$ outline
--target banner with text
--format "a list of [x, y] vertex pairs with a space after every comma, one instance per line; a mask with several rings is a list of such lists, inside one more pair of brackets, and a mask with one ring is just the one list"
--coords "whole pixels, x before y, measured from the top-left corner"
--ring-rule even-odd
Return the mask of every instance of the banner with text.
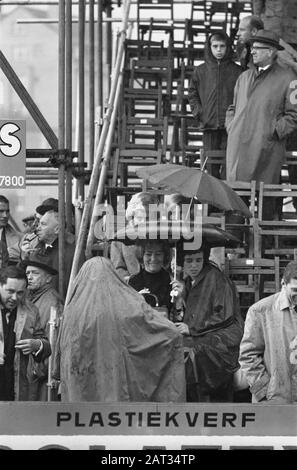
[[230, 449], [234, 448], [275, 449], [297, 449], [296, 431], [297, 427], [297, 406], [290, 405], [212, 404], [173, 404], [139, 403], [128, 404], [120, 403], [47, 403], [0, 403], [0, 449], [7, 447], [14, 449], [38, 449], [45, 446], [62, 447], [70, 449], [179, 449]]
[[26, 189], [26, 141], [25, 120], [0, 120], [0, 189]]

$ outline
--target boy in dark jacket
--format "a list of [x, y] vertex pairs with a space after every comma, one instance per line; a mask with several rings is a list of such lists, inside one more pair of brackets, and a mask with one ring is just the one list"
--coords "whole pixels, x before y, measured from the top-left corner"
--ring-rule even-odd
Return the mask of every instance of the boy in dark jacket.
[[[241, 67], [232, 60], [233, 53], [230, 39], [227, 34], [222, 31], [211, 34], [208, 39], [205, 45], [205, 62], [195, 68], [190, 82], [189, 91], [189, 101], [194, 118], [196, 118], [203, 133], [203, 150], [221, 150], [226, 148], [227, 136], [224, 123], [226, 111], [228, 107], [233, 101], [233, 93], [236, 81], [242, 71]], [[211, 172], [215, 177], [220, 177], [220, 165], [212, 165]]]

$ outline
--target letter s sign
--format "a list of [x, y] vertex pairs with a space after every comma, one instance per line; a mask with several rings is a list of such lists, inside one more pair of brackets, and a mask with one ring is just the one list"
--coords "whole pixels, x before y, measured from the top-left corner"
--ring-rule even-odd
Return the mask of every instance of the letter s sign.
[[0, 144], [0, 149], [2, 154], [7, 157], [14, 157], [20, 153], [21, 147], [21, 142], [19, 138], [14, 134], [21, 129], [20, 127], [14, 123], [8, 122], [1, 127], [0, 132], [0, 139], [4, 143]]
[[26, 124], [25, 120], [0, 120], [0, 193], [2, 189], [26, 189]]

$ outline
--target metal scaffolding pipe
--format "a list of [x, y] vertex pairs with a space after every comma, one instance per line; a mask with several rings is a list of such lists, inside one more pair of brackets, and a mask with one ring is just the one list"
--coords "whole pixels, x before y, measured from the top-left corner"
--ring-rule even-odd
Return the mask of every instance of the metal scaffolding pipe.
[[101, 159], [109, 126], [116, 95], [118, 77], [119, 77], [120, 70], [124, 48], [124, 43], [126, 36], [126, 31], [128, 26], [128, 22], [130, 6], [130, 0], [126, 0], [124, 6], [124, 12], [122, 24], [121, 41], [118, 53], [118, 56], [113, 76], [111, 87], [109, 100], [101, 134], [95, 156], [94, 166], [91, 174], [88, 195], [85, 202], [81, 223], [77, 240], [68, 288], [65, 304], [66, 305], [69, 299], [69, 296], [74, 278], [78, 271], [80, 257], [83, 250], [85, 238], [87, 233], [89, 218], [94, 194], [96, 189], [100, 167]]
[[[111, 83], [112, 59], [112, 26], [110, 22], [106, 24], [106, 57], [107, 75], [108, 79], [107, 80], [107, 96], [109, 95]], [[110, 4], [106, 6], [106, 14], [107, 18], [111, 18], [112, 16], [112, 8]]]
[[95, 38], [94, 33], [94, 0], [90, 0], [89, 3], [89, 165], [91, 169], [93, 166], [94, 156], [94, 152], [95, 126], [95, 46], [94, 42]]
[[[56, 153], [56, 151], [52, 149], [41, 149], [30, 148], [26, 149], [26, 154], [27, 158], [48, 158], [52, 155]], [[72, 154], [73, 156], [77, 156], [77, 152], [73, 151]]]
[[27, 186], [51, 186], [55, 187], [57, 186], [56, 182], [48, 181], [30, 181], [30, 179], [27, 183]]
[[97, 145], [100, 138], [102, 127], [103, 105], [103, 23], [102, 25], [103, 11], [102, 4], [101, 0], [98, 0], [98, 9], [97, 22], [98, 20], [97, 29], [98, 53], [98, 78], [97, 82], [98, 86], [98, 95], [97, 99], [98, 103], [98, 130], [97, 134], [98, 138], [96, 145]]
[[[114, 106], [112, 114], [104, 151], [102, 164], [99, 181], [92, 213], [86, 247], [86, 256], [87, 258], [91, 257], [94, 240], [94, 231], [97, 218], [96, 210], [98, 206], [102, 201], [109, 163], [114, 135], [114, 130], [116, 126], [116, 122], [118, 117], [118, 110], [123, 80], [123, 72], [125, 57], [124, 42], [121, 42], [122, 36], [119, 37], [119, 45], [117, 49], [117, 61], [118, 57], [122, 57], [121, 61], [114, 102]], [[131, 25], [130, 27], [130, 35], [131, 33]], [[115, 67], [118, 65], [115, 62]]]
[[33, 174], [37, 174], [54, 175], [58, 176], [58, 169], [53, 169], [44, 165], [42, 166], [36, 166], [38, 165], [32, 166], [29, 164], [27, 168], [27, 175]]
[[[60, 1], [50, 1], [46, 2], [42, 1], [21, 0], [19, 1], [14, 1], [10, 2], [6, 1], [6, 2], [1, 1], [1, 5], [27, 5], [31, 6], [40, 5], [58, 5]], [[194, 1], [192, 0], [174, 0], [174, 4], [190, 4]], [[138, 0], [132, 0], [130, 5], [136, 5], [138, 2]], [[112, 0], [112, 4], [116, 5], [118, 4], [118, 0]], [[72, 1], [73, 6], [74, 5], [78, 5], [78, 1]], [[230, 3], [234, 3], [238, 0], [229, 0]], [[240, 1], [238, 2], [243, 2], [247, 0], [239, 0]], [[86, 4], [90, 3], [88, 2], [90, 1], [86, 0]]]
[[[66, 11], [65, 13], [66, 17], [65, 21], [66, 25], [65, 44], [65, 67], [66, 79], [65, 83], [66, 87], [65, 92], [66, 97], [65, 110], [65, 134], [66, 148], [70, 151], [72, 148], [72, 0], [66, 0]], [[66, 174], [66, 227], [67, 231], [71, 231], [72, 229], [72, 168], [67, 165]]]
[[[59, 80], [58, 95], [58, 109], [59, 129], [58, 136], [60, 149], [64, 149], [65, 145], [65, 0], [60, 0], [59, 7], [59, 67], [58, 76]], [[64, 297], [64, 277], [65, 255], [64, 244], [65, 246], [65, 165], [61, 164], [59, 167], [58, 188], [59, 228], [59, 235], [58, 239], [59, 255], [59, 292], [63, 299]]]
[[65, 0], [61, 0], [59, 4], [59, 59], [58, 80], [59, 84], [58, 91], [58, 114], [59, 112], [58, 121], [58, 129], [59, 148], [64, 150], [65, 144]]
[[58, 174], [54, 175], [46, 173], [37, 174], [33, 173], [28, 173], [26, 177], [26, 180], [43, 180], [47, 179], [48, 180], [55, 181], [57, 186], [58, 182]]
[[[58, 23], [59, 20], [54, 18], [50, 19], [29, 19], [18, 19], [16, 23], [22, 24], [26, 23], [30, 24], [39, 23], [47, 23], [49, 24]], [[156, 24], [157, 23], [166, 23], [170, 25], [179, 24], [184, 24], [186, 19], [176, 19], [172, 20], [167, 18], [159, 18], [159, 17], [154, 20]], [[107, 17], [102, 19], [102, 23], [119, 23], [123, 20], [121, 18], [111, 17]], [[151, 24], [151, 18], [141, 18], [141, 24]], [[129, 23], [137, 23], [138, 19], [135, 17], [133, 18], [129, 18]], [[74, 18], [72, 23], [77, 23], [80, 21]], [[98, 22], [95, 18], [93, 22]], [[90, 21], [86, 20], [86, 24]]]
[[94, 230], [97, 219], [96, 216], [96, 211], [98, 206], [101, 202], [103, 198], [104, 187], [106, 179], [109, 161], [110, 160], [111, 150], [117, 117], [118, 104], [122, 85], [123, 77], [123, 72], [121, 71], [118, 79], [114, 107], [108, 132], [104, 154], [97, 191], [93, 208], [87, 241], [86, 252], [86, 257], [89, 258], [91, 257], [92, 247], [94, 240]]
[[57, 179], [58, 177], [58, 171], [54, 172], [53, 170], [47, 170], [47, 171], [40, 169], [29, 169], [31, 170], [27, 170], [26, 178], [31, 176], [37, 176], [35, 177], [42, 176], [43, 178], [47, 178], [47, 177], [51, 178], [53, 177]]
[[[85, 141], [84, 137], [85, 127], [85, 81], [84, 77], [85, 71], [85, 53], [84, 49], [85, 45], [85, 0], [79, 0], [79, 71], [78, 75], [79, 85], [79, 94], [78, 98], [79, 102], [78, 110], [79, 116], [78, 115], [79, 124], [78, 161], [83, 164], [85, 160], [84, 156], [85, 152], [84, 145], [85, 147]], [[84, 200], [84, 181], [82, 177], [78, 181], [78, 199]]]
[[[26, 165], [26, 167], [29, 168], [45, 168], [52, 169], [52, 165], [50, 163], [46, 162], [28, 162], [27, 160]], [[58, 171], [57, 169], [56, 171]]]

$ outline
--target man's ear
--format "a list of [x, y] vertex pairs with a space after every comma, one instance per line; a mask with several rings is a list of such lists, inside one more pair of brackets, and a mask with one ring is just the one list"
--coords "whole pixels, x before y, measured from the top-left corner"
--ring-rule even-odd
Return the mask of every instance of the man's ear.
[[47, 274], [46, 279], [46, 284], [50, 284], [52, 281], [52, 275], [51, 274]]
[[59, 223], [58, 222], [54, 230], [54, 233], [57, 234], [59, 233], [60, 227]]
[[283, 278], [281, 281], [281, 285], [282, 287], [286, 285], [286, 284]]

